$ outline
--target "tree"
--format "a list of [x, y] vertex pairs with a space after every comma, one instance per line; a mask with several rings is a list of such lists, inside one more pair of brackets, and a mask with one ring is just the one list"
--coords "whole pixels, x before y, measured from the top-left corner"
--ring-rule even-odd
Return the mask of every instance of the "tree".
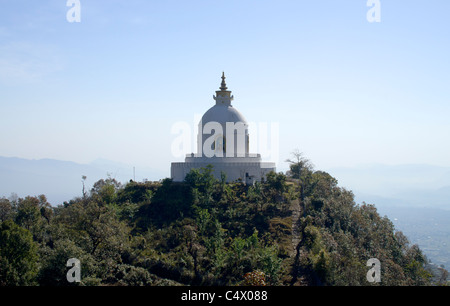
[[276, 173], [272, 171], [266, 175], [266, 183], [269, 188], [279, 193], [280, 195], [285, 191], [286, 187], [286, 176], [282, 173]]
[[193, 202], [193, 188], [184, 183], [175, 183], [170, 179], [164, 179], [160, 187], [156, 190], [151, 199], [150, 203], [145, 203], [139, 208], [137, 220], [137, 224], [140, 229], [145, 230], [153, 224], [161, 228], [164, 224], [168, 224], [182, 217], [187, 217], [192, 216], [193, 212], [192, 204]]
[[[208, 207], [212, 200], [212, 196], [214, 189], [215, 184], [219, 182], [213, 175], [213, 166], [211, 165], [206, 166], [206, 167], [198, 169], [192, 169], [186, 176], [184, 181], [194, 189], [194, 194], [198, 196], [194, 199], [199, 205], [201, 207]], [[222, 180], [225, 180], [226, 178], [222, 176]]]
[[81, 280], [95, 277], [95, 263], [94, 258], [79, 247], [72, 241], [68, 239], [61, 239], [56, 241], [53, 248], [45, 248], [42, 252], [43, 259], [42, 267], [39, 272], [39, 284], [45, 286], [62, 286], [77, 285], [77, 283], [69, 283], [67, 280], [67, 271], [68, 273], [67, 261], [71, 258], [75, 258], [81, 261]]
[[13, 208], [9, 200], [4, 198], [0, 198], [0, 222], [2, 222], [12, 218], [13, 212]]
[[290, 170], [287, 175], [294, 179], [297, 179], [299, 183], [300, 193], [300, 197], [302, 201], [305, 199], [306, 193], [306, 184], [310, 181], [313, 170], [313, 165], [310, 160], [303, 156], [303, 153], [296, 149], [291, 153], [293, 157], [286, 160], [290, 165]]
[[40, 195], [38, 196], [40, 212], [42, 218], [44, 218], [47, 222], [47, 224], [50, 224], [51, 219], [53, 216], [53, 210], [50, 203], [49, 204], [45, 195]]
[[28, 196], [24, 199], [19, 199], [17, 208], [16, 223], [21, 226], [28, 230], [32, 230], [39, 225], [40, 221], [40, 202], [38, 198]]
[[82, 194], [83, 200], [85, 200], [87, 196], [87, 193], [85, 189], [85, 182], [87, 178], [87, 176], [83, 175], [82, 178]]
[[122, 259], [122, 255], [128, 251], [130, 229], [125, 222], [121, 221], [113, 208], [107, 205], [103, 205], [101, 198], [98, 203], [93, 200], [77, 202], [64, 208], [55, 218], [60, 227], [59, 239], [64, 239], [73, 241], [77, 247], [95, 260], [96, 274], [99, 278], [104, 279], [110, 274], [112, 270]]
[[38, 257], [37, 252], [38, 248], [32, 237], [31, 232], [17, 225], [12, 220], [8, 220], [0, 224], [0, 285], [5, 286], [22, 286], [35, 285], [36, 283], [35, 277], [36, 277], [38, 270]]
[[122, 186], [122, 184], [115, 179], [108, 176], [107, 180], [101, 179], [95, 183], [94, 184], [92, 190], [91, 188], [91, 193], [92, 197], [99, 198], [105, 204], [110, 204], [115, 202], [117, 196], [117, 192]]

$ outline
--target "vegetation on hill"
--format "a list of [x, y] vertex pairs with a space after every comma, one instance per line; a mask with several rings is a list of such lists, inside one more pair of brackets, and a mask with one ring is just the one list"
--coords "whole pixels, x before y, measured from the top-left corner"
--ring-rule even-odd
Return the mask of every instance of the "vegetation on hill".
[[[132, 285], [398, 285], [431, 285], [431, 275], [425, 268], [426, 259], [418, 247], [410, 244], [402, 232], [395, 232], [393, 224], [385, 217], [380, 216], [373, 205], [356, 205], [351, 191], [339, 187], [336, 180], [327, 173], [314, 170], [310, 163], [299, 154], [295, 155], [287, 174], [269, 172], [266, 180], [247, 186], [241, 182], [226, 183], [224, 175], [219, 181], [213, 177], [211, 167], [190, 171], [184, 182], [176, 183], [169, 179], [155, 182], [121, 184], [110, 178], [96, 182], [89, 194], [83, 190], [83, 195], [57, 207], [51, 207], [44, 196], [0, 200], [0, 285]], [[81, 264], [81, 283], [68, 283], [66, 276], [69, 269], [66, 265], [69, 258], [78, 258]], [[381, 263], [381, 283], [368, 283], [366, 276], [370, 268], [365, 265], [370, 258], [377, 258]]]

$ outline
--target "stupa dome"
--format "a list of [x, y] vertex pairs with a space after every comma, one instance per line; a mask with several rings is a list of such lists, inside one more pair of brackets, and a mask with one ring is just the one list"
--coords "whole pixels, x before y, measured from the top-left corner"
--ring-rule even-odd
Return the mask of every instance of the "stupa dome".
[[223, 125], [226, 125], [226, 122], [230, 122], [234, 123], [241, 122], [247, 125], [247, 121], [241, 113], [231, 105], [217, 104], [212, 107], [203, 115], [202, 120], [203, 125], [209, 122], [217, 122]]

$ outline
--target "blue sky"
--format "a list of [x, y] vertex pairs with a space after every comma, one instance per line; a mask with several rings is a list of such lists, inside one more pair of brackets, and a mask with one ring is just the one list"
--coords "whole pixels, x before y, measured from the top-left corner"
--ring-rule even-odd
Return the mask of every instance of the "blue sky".
[[185, 121], [193, 125], [194, 116], [202, 114], [214, 104], [212, 96], [219, 86], [222, 70], [226, 73], [228, 86], [235, 96], [233, 104], [251, 122], [279, 122], [279, 170], [287, 169], [284, 161], [296, 147], [320, 169], [375, 163], [390, 164], [426, 164], [450, 166], [450, 36], [449, 1], [381, 0], [381, 22], [369, 23], [366, 17], [369, 8], [366, 0], [301, 0], [285, 1], [248, 0], [230, 1], [131, 0], [125, 1], [81, 0], [81, 22], [69, 23], [66, 18], [67, 11], [66, 0], [0, 0], [0, 156], [13, 156], [32, 159], [49, 158], [86, 163], [102, 158], [156, 169], [169, 174], [171, 161], [181, 161], [171, 155], [171, 144], [176, 136], [170, 133], [175, 122]]

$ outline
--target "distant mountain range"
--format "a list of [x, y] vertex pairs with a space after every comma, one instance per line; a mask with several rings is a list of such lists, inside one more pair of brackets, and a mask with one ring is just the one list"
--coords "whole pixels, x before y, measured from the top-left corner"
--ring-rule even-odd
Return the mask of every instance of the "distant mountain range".
[[[156, 181], [165, 178], [169, 174], [153, 169], [137, 166], [134, 174], [132, 165], [102, 159], [98, 159], [88, 164], [81, 164], [69, 161], [63, 161], [51, 159], [32, 160], [12, 157], [0, 157], [0, 197], [8, 197], [13, 193], [21, 196], [45, 194], [53, 206], [81, 195], [83, 174], [87, 177], [86, 184], [89, 189], [97, 180], [110, 176], [123, 183], [135, 178], [137, 181], [148, 180]], [[413, 207], [430, 207], [450, 210], [450, 168], [426, 165], [396, 165], [392, 166], [375, 164], [350, 168], [334, 168], [326, 170], [339, 181], [339, 185], [353, 191], [357, 202], [361, 203], [363, 201], [382, 207], [402, 206]]]
[[436, 166], [411, 164], [413, 165], [379, 165], [375, 164], [350, 168], [337, 168], [329, 169], [328, 172], [339, 181], [339, 185], [354, 191], [357, 202], [365, 201], [366, 203], [377, 204], [377, 206], [397, 206], [432, 207], [450, 210], [450, 168]]
[[81, 164], [73, 162], [50, 159], [31, 160], [12, 157], [0, 157], [0, 197], [4, 197], [8, 198], [13, 192], [20, 197], [33, 196], [44, 194], [50, 203], [55, 206], [69, 200], [82, 195], [82, 176], [86, 176], [86, 187], [90, 189], [94, 183], [100, 179], [104, 179], [110, 176], [120, 182], [124, 183], [135, 177], [137, 181], [148, 180], [158, 180], [165, 177], [162, 172], [153, 169], [141, 167], [136, 167], [134, 172], [132, 166], [103, 159], [98, 159], [91, 163], [87, 164]]

